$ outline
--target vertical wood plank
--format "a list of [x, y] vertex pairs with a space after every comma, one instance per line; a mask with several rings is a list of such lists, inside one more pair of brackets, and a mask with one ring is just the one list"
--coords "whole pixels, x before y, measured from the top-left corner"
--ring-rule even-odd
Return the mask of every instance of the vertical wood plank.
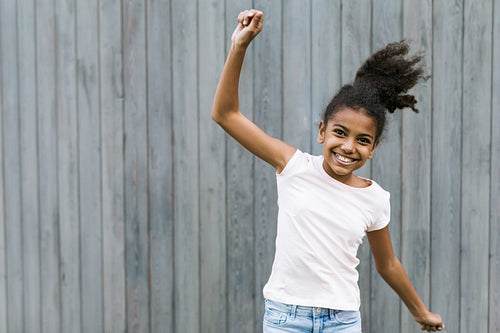
[[149, 186], [150, 246], [150, 286], [151, 290], [150, 305], [151, 332], [174, 332], [174, 259], [173, 246], [174, 242], [173, 233], [173, 183], [172, 172], [173, 168], [172, 151], [172, 105], [171, 58], [172, 54], [171, 45], [171, 21], [170, 2], [147, 1], [147, 49], [148, 96]]
[[[225, 155], [225, 134], [211, 118], [211, 108], [219, 77], [224, 66], [225, 52], [225, 4], [223, 0], [198, 1], [198, 29], [199, 43], [198, 54], [199, 126], [200, 200], [200, 210], [204, 214], [200, 221], [200, 294], [201, 316], [200, 320], [201, 332], [211, 333], [220, 332], [226, 332], [227, 326], [226, 314], [227, 310], [226, 285], [226, 204]], [[202, 173], [211, 175], [201, 177]]]
[[488, 288], [484, 287], [488, 285], [489, 225], [490, 210], [489, 203], [490, 188], [491, 92], [491, 51], [492, 17], [493, 1], [464, 1], [464, 39], [463, 88], [462, 149], [462, 214], [461, 239], [462, 243], [461, 254], [461, 293], [460, 328], [462, 332], [474, 331], [483, 332], [488, 331]]
[[20, 173], [21, 166], [20, 155], [19, 111], [18, 94], [18, 87], [17, 22], [16, 3], [2, 1], [0, 9], [0, 47], [3, 51], [0, 65], [2, 69], [1, 76], [2, 86], [3, 145], [2, 149], [3, 167], [3, 184], [6, 194], [4, 198], [4, 210], [6, 241], [6, 255], [7, 320], [9, 331], [23, 331], [23, 277], [22, 242]]
[[[305, 152], [310, 152], [311, 148], [311, 139], [310, 135], [311, 123], [311, 4], [307, 1], [293, 0], [283, 1], [282, 37], [283, 77], [283, 139], [290, 144]], [[300, 24], [296, 21], [300, 19]]]
[[99, 78], [99, 70], [98, 45], [99, 35], [98, 4], [96, 0], [82, 2], [77, 0], [76, 6], [77, 70], [77, 96], [79, 145], [79, 196], [81, 228], [80, 226], [81, 255], [82, 325], [82, 332], [103, 333], [102, 249], [101, 198], [100, 147]]
[[36, 99], [36, 66], [35, 33], [35, 1], [30, 1], [17, 2], [18, 55], [19, 61], [18, 75], [19, 81], [19, 105], [20, 127], [21, 178], [22, 242], [23, 263], [24, 329], [27, 332], [39, 331], [41, 327], [40, 270], [40, 244], [38, 194], [37, 130]]
[[441, 2], [434, 2], [433, 13], [433, 70], [432, 105], [433, 109], [432, 118], [432, 180], [431, 191], [432, 195], [431, 218], [431, 288], [430, 301], [431, 311], [435, 311], [441, 315], [449, 332], [459, 332], [460, 316], [460, 275], [456, 273], [460, 272], [460, 212], [461, 140], [456, 139], [461, 137], [462, 89], [462, 56], [463, 40], [461, 34], [456, 33], [463, 31], [463, 1], [451, 1]]
[[[254, 61], [254, 122], [271, 137], [282, 138], [282, 98], [283, 84], [281, 75], [282, 61], [282, 1], [262, 1], [254, 1], [254, 7], [264, 12], [264, 26], [262, 32], [253, 43]], [[255, 259], [255, 317], [254, 332], [262, 332], [262, 321], [264, 313], [264, 299], [262, 295], [263, 288], [269, 277], [274, 257], [275, 249], [276, 227], [278, 211], [275, 169], [260, 159], [255, 159], [254, 180], [254, 195], [255, 201], [254, 205]]]
[[174, 148], [173, 152], [174, 170], [174, 252], [176, 265], [174, 274], [175, 286], [175, 332], [200, 332], [200, 320], [199, 316], [200, 300], [199, 289], [200, 291], [199, 218], [200, 214], [199, 207], [199, 139], [197, 63], [198, 48], [197, 21], [198, 16], [197, 7], [197, 1], [189, 1], [175, 0], [171, 2], [172, 18], [172, 36], [173, 118], [173, 128]]
[[121, 4], [120, 0], [99, 1], [99, 62], [101, 129], [102, 222], [103, 272], [103, 307], [104, 331], [108, 333], [115, 332], [122, 333], [126, 332], [125, 248], [125, 231], [124, 222], [125, 218], [124, 185], [124, 149], [123, 110], [124, 104], [123, 93], [122, 37]]
[[[254, 328], [255, 308], [254, 255], [255, 251], [254, 244], [255, 235], [254, 230], [254, 157], [233, 139], [227, 136], [226, 158], [227, 168], [227, 234], [227, 295], [228, 299], [227, 326], [228, 332], [251, 332]], [[255, 43], [248, 48], [240, 79], [239, 90], [239, 96], [240, 109], [246, 117], [253, 120], [253, 89], [254, 53]], [[226, 1], [226, 55], [231, 45], [231, 35], [237, 24], [237, 17], [239, 12], [253, 7], [251, 0], [242, 0], [237, 2], [231, 1]]]
[[[420, 113], [416, 114], [410, 110], [404, 110], [402, 126], [403, 130], [402, 145], [402, 213], [401, 260], [413, 285], [423, 302], [429, 307], [430, 289], [430, 210], [431, 197], [430, 186], [431, 164], [431, 128], [432, 112], [431, 95], [432, 81], [421, 82], [412, 90], [417, 100]], [[425, 58], [420, 62], [427, 74], [432, 71], [432, 1], [405, 1], [403, 5], [404, 36], [412, 41], [411, 45], [413, 54], [421, 50], [425, 52]], [[415, 331], [420, 328], [405, 306], [401, 312], [401, 331]]]
[[492, 116], [491, 127], [492, 131], [491, 162], [491, 179], [490, 206], [491, 210], [490, 221], [490, 253], [489, 270], [490, 274], [489, 279], [489, 332], [500, 332], [500, 285], [498, 282], [500, 279], [500, 205], [498, 205], [498, 199], [500, 196], [500, 42], [500, 5], [498, 1], [493, 3], [493, 24], [492, 45], [493, 49], [492, 70], [492, 99], [491, 108]]
[[76, 36], [75, 32], [76, 22], [76, 2], [72, 0], [55, 0], [56, 18], [56, 85], [57, 107], [57, 128], [58, 182], [60, 222], [59, 226], [60, 240], [60, 263], [61, 307], [62, 312], [61, 327], [63, 332], [73, 332], [77, 333], [81, 331], [80, 257], [80, 246], [79, 233], [80, 229], [78, 191], [78, 127], [76, 97]]
[[55, 13], [54, 2], [41, 4], [37, 1], [36, 10], [37, 80], [38, 128], [39, 193], [40, 225], [40, 240], [41, 294], [42, 322], [41, 333], [56, 333], [61, 332], [61, 297], [59, 271], [59, 222], [57, 174], [58, 170], [57, 155], [57, 128], [56, 105], [56, 56]]
[[311, 114], [310, 135], [312, 148], [311, 153], [317, 155], [322, 155], [322, 145], [317, 143], [318, 127], [322, 119], [327, 106], [337, 91], [341, 86], [341, 35], [342, 31], [341, 20], [341, 0], [320, 0], [318, 1], [311, 1], [311, 103]]
[[[341, 66], [341, 84], [353, 83], [352, 82], [358, 69], [370, 54], [371, 50], [371, 0], [355, 0], [353, 1], [342, 1], [342, 19]], [[357, 256], [360, 260], [360, 264], [357, 269], [359, 273], [359, 285], [360, 289], [362, 324], [364, 330], [370, 332], [370, 292], [371, 266], [370, 251], [368, 242], [364, 242], [358, 250]], [[356, 174], [360, 176], [369, 178], [371, 173], [371, 163], [369, 160]]]
[[124, 147], [125, 169], [125, 182], [126, 268], [127, 310], [127, 330], [141, 332], [149, 332], [149, 290], [148, 205], [148, 150], [147, 127], [147, 99], [146, 90], [147, 86], [146, 61], [146, 11], [145, 4], [141, 1], [129, 0], [123, 2], [124, 64], [124, 128], [125, 142]]
[[[401, 129], [402, 113], [409, 110], [404, 110], [391, 114], [387, 114], [387, 125], [379, 146], [376, 150], [371, 164], [372, 178], [391, 194], [391, 218], [389, 229], [395, 255], [399, 258], [401, 253], [401, 166], [402, 162], [401, 141]], [[371, 297], [370, 332], [398, 332], [400, 328], [400, 301], [398, 295], [388, 286], [375, 269], [375, 265], [372, 260], [371, 273]], [[372, 12], [372, 53], [384, 47], [389, 43], [398, 41], [402, 39], [402, 2], [398, 0], [385, 1], [381, 0], [374, 0]]]
[[[7, 295], [6, 280], [7, 276], [6, 267], [6, 235], [5, 231], [6, 227], [4, 203], [5, 195], [3, 177], [3, 153], [0, 159], [0, 333], [7, 333]], [[3, 83], [0, 78], [0, 147], [3, 147], [3, 98], [2, 94], [3, 88]], [[3, 47], [0, 50], [0, 64], [3, 57]], [[2, 66], [0, 66], [0, 77], [2, 77]], [[1, 43], [1, 33], [0, 35], [0, 45]]]

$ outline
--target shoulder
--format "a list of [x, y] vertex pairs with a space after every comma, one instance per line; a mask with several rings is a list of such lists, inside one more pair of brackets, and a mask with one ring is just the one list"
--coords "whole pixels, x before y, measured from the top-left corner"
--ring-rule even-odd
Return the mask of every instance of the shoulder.
[[279, 177], [283, 177], [291, 175], [307, 169], [321, 158], [321, 156], [316, 156], [300, 151], [298, 148], [296, 151], [287, 163], [281, 172], [276, 174]]

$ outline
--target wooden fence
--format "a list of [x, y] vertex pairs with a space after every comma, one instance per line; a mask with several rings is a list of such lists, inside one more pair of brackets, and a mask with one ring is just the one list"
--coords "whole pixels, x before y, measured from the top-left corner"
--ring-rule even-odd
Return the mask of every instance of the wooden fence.
[[[341, 84], [349, 82], [365, 57], [388, 42], [409, 37], [415, 50], [425, 51], [424, 66], [432, 78], [416, 88], [421, 114], [404, 111], [393, 117], [385, 140], [361, 174], [373, 178], [392, 193], [392, 220], [390, 227], [394, 248], [424, 302], [444, 318], [447, 332], [500, 332], [500, 4], [499, 0], [146, 0], [0, 0], [0, 333], [199, 332], [260, 332], [263, 309], [262, 288], [268, 277], [273, 257], [277, 208], [274, 170], [241, 148], [210, 120], [214, 91], [224, 63], [238, 11], [253, 7], [265, 11], [265, 28], [250, 49], [245, 61], [240, 88], [242, 111], [267, 132], [311, 153], [322, 153], [316, 138], [321, 111]], [[408, 311], [376, 273], [367, 244], [359, 250], [364, 332], [420, 332]]]

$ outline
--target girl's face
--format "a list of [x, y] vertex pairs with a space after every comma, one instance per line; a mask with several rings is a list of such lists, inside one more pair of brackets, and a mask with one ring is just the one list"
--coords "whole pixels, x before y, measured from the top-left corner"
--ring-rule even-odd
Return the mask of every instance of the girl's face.
[[352, 174], [353, 171], [362, 167], [368, 159], [371, 159], [378, 142], [375, 141], [376, 127], [376, 122], [372, 117], [368, 116], [361, 110], [356, 110], [349, 108], [343, 108], [335, 113], [328, 121], [326, 126], [322, 120], [319, 127], [318, 143], [323, 144], [323, 151], [324, 157], [323, 168], [330, 176], [346, 184], [354, 186], [357, 182], [357, 177]]

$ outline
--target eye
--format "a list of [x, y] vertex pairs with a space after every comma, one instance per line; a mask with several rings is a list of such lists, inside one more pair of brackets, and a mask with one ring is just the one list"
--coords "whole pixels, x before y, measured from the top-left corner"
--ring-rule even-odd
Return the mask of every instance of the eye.
[[371, 141], [367, 138], [361, 137], [363, 138], [359, 138], [358, 141], [363, 144], [366, 144], [367, 145], [371, 143]]
[[341, 129], [334, 129], [333, 132], [338, 135], [343, 136], [345, 135], [345, 132]]

